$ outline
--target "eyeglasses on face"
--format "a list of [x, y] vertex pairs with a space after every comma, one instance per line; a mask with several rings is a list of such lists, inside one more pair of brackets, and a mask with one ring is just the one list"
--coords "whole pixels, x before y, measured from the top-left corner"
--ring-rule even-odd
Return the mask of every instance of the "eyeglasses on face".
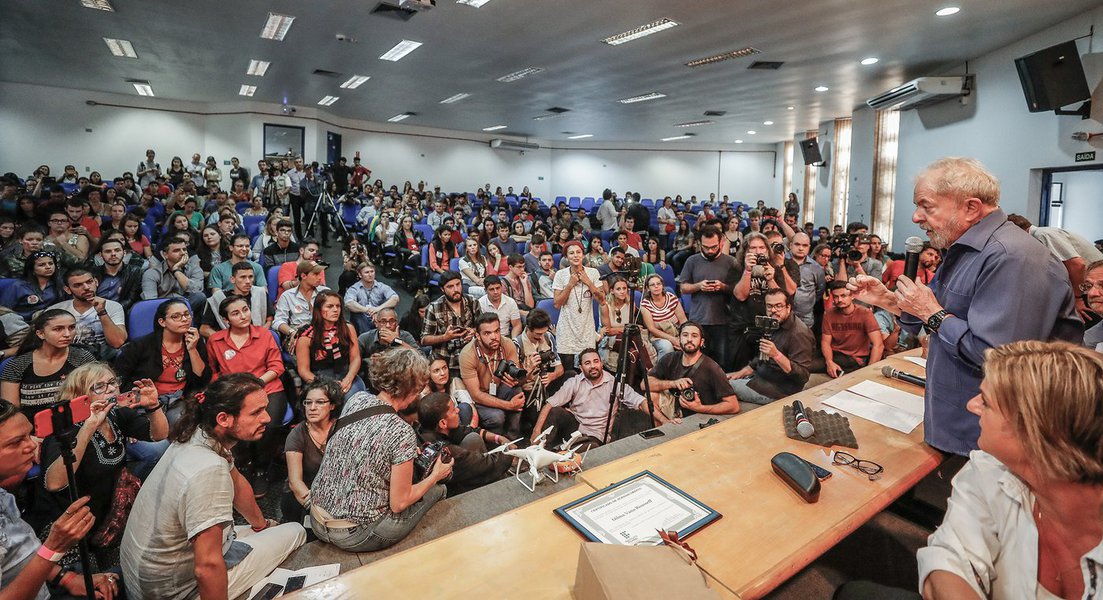
[[833, 457], [833, 463], [839, 465], [850, 466], [857, 469], [868, 476], [870, 482], [878, 479], [884, 470], [883, 466], [868, 460], [863, 460], [845, 452], [840, 451], [836, 451]]
[[182, 322], [188, 320], [192, 317], [192, 313], [188, 311], [181, 312], [164, 316], [166, 319], [178, 322]]
[[92, 393], [99, 394], [103, 394], [112, 389], [119, 389], [121, 384], [120, 378], [114, 378], [106, 381], [98, 382], [92, 385], [90, 389]]
[[1080, 284], [1079, 288], [1081, 292], [1086, 293], [1090, 292], [1093, 288], [1097, 288], [1103, 292], [1103, 281], [1095, 282], [1086, 281]]
[[332, 403], [328, 400], [307, 400], [303, 402], [303, 407], [320, 406], [324, 406]]

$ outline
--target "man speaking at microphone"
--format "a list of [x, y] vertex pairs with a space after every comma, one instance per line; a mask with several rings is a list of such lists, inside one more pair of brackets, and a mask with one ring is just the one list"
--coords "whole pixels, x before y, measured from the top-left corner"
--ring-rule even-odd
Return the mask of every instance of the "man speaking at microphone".
[[916, 334], [922, 326], [930, 334], [924, 419], [926, 442], [944, 452], [965, 456], [978, 445], [979, 419], [965, 408], [968, 400], [979, 393], [985, 350], [1016, 340], [1064, 340], [1079, 344], [1083, 337], [1083, 325], [1075, 311], [1074, 297], [1064, 268], [1031, 237], [1009, 221], [999, 206], [999, 182], [976, 159], [946, 158], [931, 164], [916, 180], [913, 199], [916, 208], [911, 220], [927, 232], [932, 247], [946, 250], [945, 260], [928, 286], [903, 275], [898, 278], [895, 292], [889, 291], [880, 280], [867, 276], [852, 277], [848, 285], [858, 300], [881, 307], [901, 317], [902, 328]]

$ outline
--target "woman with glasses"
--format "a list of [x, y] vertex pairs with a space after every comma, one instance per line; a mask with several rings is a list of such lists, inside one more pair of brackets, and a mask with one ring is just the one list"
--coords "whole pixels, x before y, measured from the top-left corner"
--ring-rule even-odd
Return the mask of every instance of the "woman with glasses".
[[319, 470], [332, 427], [340, 414], [345, 395], [333, 380], [317, 380], [303, 388], [302, 405], [305, 415], [305, 421], [296, 426], [287, 436], [284, 447], [289, 489], [281, 499], [283, 522], [303, 522], [305, 507], [310, 497], [310, 488]]
[[366, 389], [358, 374], [361, 357], [355, 329], [343, 318], [343, 301], [337, 293], [330, 290], [318, 291], [314, 299], [311, 322], [300, 334], [296, 342], [295, 351], [297, 370], [304, 383], [310, 383], [320, 378], [336, 380], [347, 397]]
[[161, 303], [155, 311], [153, 333], [130, 341], [124, 346], [115, 366], [125, 389], [129, 391], [132, 382], [141, 379], [151, 379], [154, 383], [161, 402], [166, 408], [168, 418], [171, 424], [178, 418], [182, 407], [177, 401], [184, 395], [199, 390], [209, 379], [210, 371], [205, 361], [206, 345], [193, 325], [192, 314], [188, 304], [180, 298], [171, 298]]
[[31, 323], [32, 332], [24, 339], [15, 357], [6, 362], [0, 376], [0, 397], [18, 407], [32, 420], [35, 413], [56, 403], [58, 393], [65, 378], [78, 367], [96, 360], [91, 353], [79, 348], [72, 348], [71, 344], [75, 336], [76, 322], [72, 314], [63, 309], [47, 309], [39, 314]]
[[643, 324], [650, 335], [658, 358], [680, 348], [679, 331], [680, 324], [687, 322], [687, 318], [680, 300], [672, 293], [666, 290], [661, 275], [648, 275], [644, 285], [644, 295], [640, 303], [640, 313]]
[[[95, 552], [118, 546], [130, 505], [137, 492], [139, 479], [127, 461], [127, 438], [155, 442], [168, 438], [169, 426], [151, 380], [136, 381], [133, 394], [119, 394], [120, 383], [113, 370], [105, 363], [93, 362], [74, 369], [64, 381], [57, 399], [63, 403], [86, 395], [91, 410], [88, 418], [79, 426], [73, 451], [75, 462], [73, 468], [80, 493], [89, 497], [88, 507], [97, 521], [89, 540]], [[54, 503], [53, 518], [57, 518], [69, 503], [68, 482], [61, 452], [61, 444], [56, 436], [47, 436], [42, 445], [41, 464], [45, 467], [44, 488], [53, 494]]]
[[47, 251], [36, 251], [24, 263], [23, 278], [14, 282], [8, 297], [14, 299], [11, 309], [28, 321], [37, 312], [66, 298], [64, 286], [57, 267], [57, 258], [54, 252]]

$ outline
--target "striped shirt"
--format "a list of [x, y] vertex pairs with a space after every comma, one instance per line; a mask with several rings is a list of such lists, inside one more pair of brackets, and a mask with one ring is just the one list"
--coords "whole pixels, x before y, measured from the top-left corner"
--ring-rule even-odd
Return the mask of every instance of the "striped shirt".
[[667, 290], [665, 293], [665, 300], [662, 307], [657, 306], [652, 300], [650, 296], [643, 298], [640, 304], [640, 308], [647, 311], [651, 314], [653, 322], [657, 325], [671, 319], [676, 318], [676, 309], [680, 304], [680, 300]]

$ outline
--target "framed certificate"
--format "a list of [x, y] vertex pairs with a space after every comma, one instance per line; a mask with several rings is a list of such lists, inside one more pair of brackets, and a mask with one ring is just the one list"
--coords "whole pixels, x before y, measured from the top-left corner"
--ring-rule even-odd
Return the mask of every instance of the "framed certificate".
[[626, 479], [556, 509], [555, 513], [576, 529], [589, 541], [625, 545], [644, 545], [661, 543], [657, 530], [677, 531], [681, 540], [721, 517], [719, 513], [649, 471], [643, 471]]

